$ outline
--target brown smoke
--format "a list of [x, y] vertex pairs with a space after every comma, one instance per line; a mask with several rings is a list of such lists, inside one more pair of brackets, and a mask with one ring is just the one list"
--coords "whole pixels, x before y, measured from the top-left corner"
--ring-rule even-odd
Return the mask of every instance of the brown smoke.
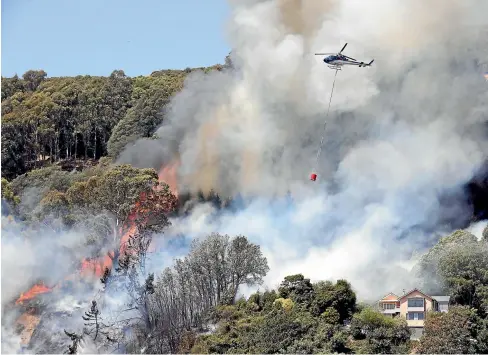
[[[255, 73], [244, 70], [244, 80], [230, 91], [228, 99], [213, 109], [214, 114], [209, 116], [196, 132], [195, 143], [197, 155], [193, 162], [195, 172], [183, 177], [184, 184], [192, 191], [200, 191], [207, 193], [212, 189], [222, 194], [234, 189], [218, 183], [223, 176], [233, 175], [241, 186], [245, 186], [248, 193], [256, 192], [260, 189], [259, 182], [263, 177], [263, 167], [266, 162], [263, 156], [267, 145], [267, 140], [275, 138], [263, 136], [263, 113], [257, 108], [259, 100], [254, 97], [253, 88], [248, 85], [256, 80]], [[276, 8], [279, 13], [279, 21], [278, 25], [287, 30], [281, 32], [281, 36], [278, 41], [286, 41], [289, 34], [300, 38], [302, 44], [298, 49], [304, 56], [309, 54], [311, 41], [320, 29], [325, 16], [333, 9], [337, 2], [336, 0], [321, 1], [279, 0]], [[287, 92], [286, 96], [298, 106], [302, 106], [306, 110], [303, 98], [307, 91], [306, 84], [307, 79], [306, 74], [309, 63], [305, 62], [299, 65], [293, 75], [287, 79], [282, 89]], [[230, 167], [223, 164], [222, 155], [228, 155], [231, 148], [227, 146], [238, 147], [235, 151], [237, 166]], [[284, 137], [296, 132], [285, 132]], [[231, 144], [223, 144], [224, 141], [231, 141]], [[281, 134], [277, 130], [274, 134]]]
[[[262, 158], [264, 153], [265, 145], [261, 137], [261, 133], [258, 127], [262, 127], [262, 123], [260, 114], [251, 97], [246, 100], [243, 100], [241, 108], [241, 119], [233, 123], [235, 125], [239, 124], [239, 128], [244, 132], [244, 137], [253, 137], [253, 141], [244, 142], [245, 149], [241, 151], [242, 160], [240, 168], [241, 172], [240, 180], [241, 186], [250, 186], [248, 187], [258, 186], [259, 175], [262, 170], [259, 166], [265, 163]], [[236, 90], [236, 95], [242, 99], [249, 91], [241, 86], [240, 89]]]
[[278, 8], [280, 12], [282, 24], [293, 34], [297, 34], [309, 38], [319, 30], [326, 14], [334, 9], [338, 2], [334, 0], [316, 1], [304, 0], [278, 0]]
[[[212, 189], [223, 196], [285, 194], [291, 187], [301, 191], [309, 188], [308, 175], [316, 164], [322, 179], [327, 173], [335, 174], [336, 166], [352, 147], [368, 137], [377, 123], [390, 120], [388, 110], [408, 122], [425, 121], [427, 117], [434, 117], [446, 107], [443, 99], [452, 93], [441, 93], [445, 87], [440, 81], [450, 68], [450, 61], [465, 51], [466, 43], [474, 43], [473, 30], [481, 29], [480, 23], [472, 24], [472, 5], [480, 6], [484, 2], [445, 0], [422, 1], [378, 0], [373, 4], [364, 1], [314, 0], [235, 0], [227, 34], [232, 48], [233, 70], [207, 74], [195, 73], [187, 80], [184, 90], [173, 99], [171, 113], [158, 135], [172, 138], [177, 144], [170, 146], [160, 139], [165, 156], [181, 155], [181, 165], [178, 174], [181, 191], [208, 193]], [[338, 75], [324, 142], [324, 151], [318, 164], [315, 159], [330, 98], [333, 74], [314, 52], [337, 52], [346, 42], [350, 43], [345, 54], [364, 60], [376, 59], [374, 66], [363, 70], [348, 68]], [[146, 143], [128, 149], [126, 156], [147, 155]], [[412, 104], [416, 100], [433, 108], [431, 113], [424, 108], [418, 112]], [[433, 94], [439, 95], [437, 101], [424, 102], [424, 98]]]
[[198, 166], [194, 173], [184, 177], [184, 182], [186, 186], [190, 186], [192, 192], [202, 191], [205, 195], [209, 193], [211, 189], [215, 187], [218, 179], [219, 168], [218, 159], [218, 139], [221, 134], [223, 129], [220, 111], [224, 110], [224, 106], [219, 110], [217, 110], [216, 114], [210, 118], [207, 122], [203, 123], [197, 132], [195, 140], [195, 144], [198, 148], [198, 152], [195, 163]]
[[[279, 0], [277, 4], [280, 15], [281, 23], [287, 30], [283, 35], [298, 35], [303, 42], [302, 49], [304, 58], [313, 52], [312, 41], [315, 37], [320, 29], [328, 13], [330, 13], [339, 5], [337, 0], [314, 1], [296, 0]], [[310, 65], [305, 59], [290, 78], [289, 85], [289, 97], [296, 101], [299, 106], [303, 96], [306, 91], [307, 80], [306, 75], [307, 70], [306, 67]]]

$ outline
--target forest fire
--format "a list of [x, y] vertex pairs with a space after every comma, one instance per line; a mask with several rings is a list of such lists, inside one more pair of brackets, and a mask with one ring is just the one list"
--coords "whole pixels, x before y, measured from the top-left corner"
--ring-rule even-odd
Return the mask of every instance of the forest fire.
[[91, 277], [89, 276], [101, 277], [103, 274], [105, 269], [108, 268], [110, 269], [112, 266], [112, 260], [108, 255], [104, 257], [99, 259], [93, 259], [85, 258], [82, 260], [80, 273], [82, 277]]
[[[88, 258], [84, 258], [81, 263], [80, 275], [83, 277], [94, 277], [98, 278], [102, 277], [106, 269], [112, 269], [115, 254], [113, 251], [102, 257], [92, 259]], [[136, 219], [141, 207], [141, 202], [138, 201], [133, 211], [128, 217], [126, 225], [121, 228], [121, 233], [123, 233], [120, 241], [119, 254], [122, 255], [127, 252], [127, 244], [131, 236], [135, 235], [137, 231]], [[145, 198], [142, 193], [140, 200]]]
[[[136, 236], [140, 227], [152, 223], [151, 218], [156, 217], [174, 210], [177, 206], [177, 183], [176, 176], [179, 163], [177, 160], [159, 170], [159, 183], [163, 182], [169, 185], [169, 191], [163, 189], [157, 188], [152, 192], [141, 193], [139, 198], [134, 207], [127, 217], [125, 222], [118, 231], [120, 236], [119, 251], [113, 250], [102, 257], [94, 258], [85, 257], [81, 261], [81, 265], [78, 272], [67, 276], [64, 280], [51, 288], [40, 282], [36, 284], [26, 292], [21, 294], [15, 304], [20, 306], [24, 302], [33, 299], [38, 295], [51, 292], [56, 289], [62, 288], [64, 281], [71, 279], [101, 279], [107, 269], [111, 270], [117, 253], [119, 256], [126, 255], [132, 252], [128, 247], [130, 238]], [[27, 344], [34, 330], [39, 322], [40, 317], [31, 315], [27, 312], [24, 312], [17, 322], [24, 330], [22, 334], [22, 343]], [[152, 239], [147, 251], [150, 252], [155, 250], [155, 246]]]
[[20, 335], [21, 345], [24, 346], [28, 345], [29, 342], [33, 333], [40, 321], [40, 317], [32, 313], [32, 311], [27, 311], [20, 316], [15, 323], [20, 327]]
[[52, 291], [52, 289], [48, 287], [41, 282], [37, 284], [36, 284], [30, 289], [26, 292], [21, 294], [19, 298], [15, 303], [17, 304], [21, 304], [26, 301], [32, 299], [38, 295], [40, 294], [47, 293]]
[[169, 185], [171, 192], [178, 198], [178, 193], [177, 174], [180, 163], [179, 158], [166, 165], [162, 166], [158, 174], [159, 178], [159, 182], [164, 182]]

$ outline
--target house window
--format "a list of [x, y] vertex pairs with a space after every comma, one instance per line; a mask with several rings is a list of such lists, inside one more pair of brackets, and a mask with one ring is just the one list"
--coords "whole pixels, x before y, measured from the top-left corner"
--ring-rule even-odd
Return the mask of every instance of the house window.
[[385, 303], [381, 306], [383, 306], [383, 309], [388, 310], [395, 309], [395, 304], [391, 303]]
[[408, 307], [423, 307], [424, 305], [424, 299], [422, 298], [409, 298], [408, 301]]
[[407, 319], [410, 320], [424, 320], [424, 312], [411, 312], [407, 313]]

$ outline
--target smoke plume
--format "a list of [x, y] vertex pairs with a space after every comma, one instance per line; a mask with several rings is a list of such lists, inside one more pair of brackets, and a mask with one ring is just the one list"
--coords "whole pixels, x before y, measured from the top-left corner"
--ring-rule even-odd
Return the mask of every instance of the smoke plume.
[[[293, 0], [257, 1], [231, 1], [232, 15], [226, 27], [234, 69], [206, 74], [193, 72], [187, 79], [184, 90], [174, 97], [163, 125], [158, 130], [159, 141], [140, 141], [123, 152], [119, 161], [147, 165], [161, 163], [175, 157], [179, 159], [178, 191], [190, 192], [214, 190], [224, 196], [243, 196], [252, 202], [236, 213], [226, 212], [216, 217], [209, 205], [196, 208], [190, 217], [174, 222], [175, 232], [197, 237], [212, 231], [246, 235], [265, 247], [271, 266], [267, 286], [275, 286], [285, 274], [301, 272], [315, 279], [348, 278], [362, 297], [373, 298], [383, 293], [413, 286], [416, 281], [406, 277], [414, 258], [440, 235], [466, 223], [471, 214], [461, 188], [481, 165], [487, 151], [484, 129], [488, 91], [478, 66], [487, 58], [488, 22], [483, 14], [488, 12], [486, 1], [403, 1], [381, 0], [365, 2], [351, 0], [318, 2]], [[375, 58], [373, 66], [368, 68], [346, 67], [338, 74], [327, 127], [324, 147], [316, 168], [319, 178], [317, 182], [308, 181], [320, 139], [334, 74], [313, 52], [336, 52], [347, 42], [345, 54], [365, 62]], [[294, 204], [271, 202], [291, 192]]]

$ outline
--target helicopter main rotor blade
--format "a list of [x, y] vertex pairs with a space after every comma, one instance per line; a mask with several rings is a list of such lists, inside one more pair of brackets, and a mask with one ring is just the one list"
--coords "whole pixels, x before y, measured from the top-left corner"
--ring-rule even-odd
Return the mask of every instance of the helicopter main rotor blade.
[[315, 55], [335, 55], [335, 53], [315, 53]]
[[342, 52], [346, 47], [348, 43], [346, 43], [343, 47], [339, 53], [340, 55]]

